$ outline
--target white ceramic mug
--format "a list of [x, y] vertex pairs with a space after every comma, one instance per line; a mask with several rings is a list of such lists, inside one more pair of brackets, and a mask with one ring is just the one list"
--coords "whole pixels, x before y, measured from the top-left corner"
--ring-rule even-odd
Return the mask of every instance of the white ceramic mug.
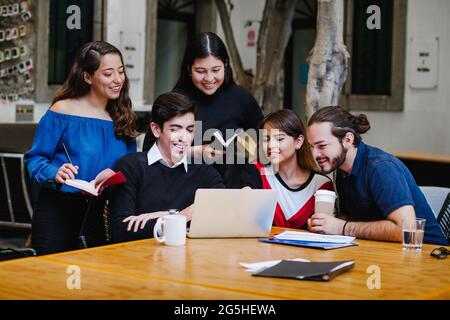
[[[158, 218], [153, 231], [155, 239], [160, 243], [164, 243], [170, 246], [181, 246], [185, 245], [186, 239], [186, 216], [178, 214], [174, 215], [168, 215]], [[158, 232], [162, 233], [161, 237], [158, 236]]]

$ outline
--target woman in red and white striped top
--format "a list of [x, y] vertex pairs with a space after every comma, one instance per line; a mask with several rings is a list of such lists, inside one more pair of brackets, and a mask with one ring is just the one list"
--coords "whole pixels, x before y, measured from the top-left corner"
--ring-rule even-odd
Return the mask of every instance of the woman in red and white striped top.
[[333, 190], [333, 185], [331, 179], [319, 173], [307, 142], [305, 128], [300, 118], [293, 111], [285, 109], [270, 114], [265, 117], [260, 127], [263, 131], [262, 136], [262, 146], [268, 165], [258, 162], [246, 166], [243, 172], [243, 178], [244, 186], [257, 189], [272, 189], [277, 191], [278, 202], [276, 208], [273, 225], [281, 227], [296, 228], [307, 228], [306, 222], [314, 212], [314, 194], [318, 189]]

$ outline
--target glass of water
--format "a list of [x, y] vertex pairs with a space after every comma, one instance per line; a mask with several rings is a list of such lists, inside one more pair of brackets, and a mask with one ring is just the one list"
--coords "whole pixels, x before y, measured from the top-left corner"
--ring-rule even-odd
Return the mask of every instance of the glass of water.
[[423, 240], [425, 228], [426, 219], [421, 218], [417, 218], [413, 220], [402, 220], [403, 242], [403, 250], [407, 251], [408, 250], [414, 250], [421, 251], [422, 249]]

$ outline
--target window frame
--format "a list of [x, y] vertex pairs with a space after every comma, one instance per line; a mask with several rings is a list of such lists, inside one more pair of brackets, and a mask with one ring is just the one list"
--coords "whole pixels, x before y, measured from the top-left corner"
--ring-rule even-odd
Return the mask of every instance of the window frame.
[[[35, 39], [35, 49], [34, 61], [36, 61], [35, 68], [35, 77], [36, 81], [34, 99], [38, 103], [47, 103], [51, 101], [54, 94], [62, 85], [48, 85], [49, 69], [49, 51], [48, 53], [49, 38], [50, 0], [40, 0], [36, 2], [36, 26], [37, 33]], [[94, 41], [103, 39], [106, 32], [105, 20], [106, 14], [106, 0], [94, 0], [93, 25], [93, 39]]]
[[[341, 105], [348, 110], [377, 111], [404, 111], [405, 75], [406, 41], [407, 5], [407, 0], [394, 0], [393, 19], [393, 35], [392, 39], [393, 43], [392, 49], [391, 72], [391, 95], [373, 95], [351, 94], [352, 86], [351, 63], [349, 60], [347, 79], [340, 97]], [[350, 55], [350, 60], [352, 55], [353, 33], [353, 16], [354, 0], [349, 0], [346, 4], [345, 24], [344, 27], [345, 31], [344, 40]]]

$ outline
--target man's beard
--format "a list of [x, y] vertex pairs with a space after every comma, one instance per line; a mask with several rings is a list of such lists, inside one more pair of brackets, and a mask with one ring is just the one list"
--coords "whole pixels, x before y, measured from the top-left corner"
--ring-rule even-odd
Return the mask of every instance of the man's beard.
[[331, 163], [331, 167], [330, 169], [326, 171], [322, 170], [323, 173], [328, 174], [334, 171], [340, 167], [345, 162], [347, 153], [348, 150], [345, 149], [341, 142], [341, 150], [340, 154], [336, 157], [332, 159]]

